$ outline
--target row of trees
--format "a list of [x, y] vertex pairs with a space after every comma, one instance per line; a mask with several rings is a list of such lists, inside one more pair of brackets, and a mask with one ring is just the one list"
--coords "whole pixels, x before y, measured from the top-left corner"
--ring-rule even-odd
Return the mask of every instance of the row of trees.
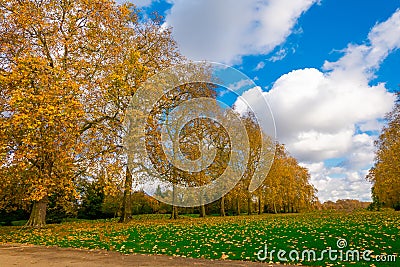
[[352, 199], [339, 199], [335, 202], [331, 201], [327, 201], [321, 204], [317, 204], [316, 208], [319, 210], [333, 210], [346, 211], [350, 212], [356, 210], [361, 210], [370, 208], [371, 202], [363, 202], [358, 200]]
[[[265, 209], [269, 212], [296, 212], [309, 209], [316, 203], [316, 189], [309, 183], [310, 175], [307, 169], [301, 167], [295, 159], [288, 154], [283, 145], [277, 144], [260, 129], [255, 114], [250, 111], [243, 114], [236, 114], [241, 120], [237, 122], [232, 118], [235, 114], [231, 114], [216, 104], [198, 104], [201, 108], [220, 115], [225, 125], [221, 126], [218, 122], [204, 118], [198, 118], [190, 121], [179, 132], [174, 125], [180, 125], [181, 117], [174, 117], [172, 122], [168, 120], [168, 116], [172, 109], [179, 104], [180, 98], [189, 99], [195, 98], [196, 92], [199, 96], [216, 97], [214, 87], [207, 84], [197, 84], [194, 88], [190, 88], [182, 95], [179, 88], [170, 92], [169, 98], [163, 99], [161, 109], [153, 109], [153, 113], [149, 120], [151, 135], [147, 138], [150, 157], [158, 172], [164, 174], [165, 180], [172, 183], [187, 186], [200, 186], [208, 184], [219, 178], [224, 171], [229, 171], [227, 180], [221, 185], [228, 188], [234, 177], [241, 174], [239, 170], [243, 168], [244, 172], [239, 181], [232, 185], [233, 189], [219, 200], [220, 214], [225, 215], [225, 203], [235, 208], [235, 213], [240, 215], [243, 202], [247, 202], [245, 209], [249, 214], [256, 210], [261, 214]], [[162, 125], [167, 124], [167, 134], [174, 140], [179, 140], [180, 149], [185, 157], [191, 160], [190, 164], [203, 164], [201, 160], [193, 163], [193, 160], [202, 159], [214, 149], [215, 155], [212, 163], [199, 171], [195, 170], [183, 170], [178, 168], [167, 159], [161, 143]], [[232, 141], [232, 132], [228, 134], [226, 129], [232, 128], [237, 129], [236, 123], [243, 124], [246, 138], [240, 138]], [[200, 217], [205, 217], [205, 205], [201, 202], [208, 202], [214, 192], [207, 192], [199, 195]], [[170, 199], [179, 194], [174, 187], [157, 193], [158, 197]], [[261, 184], [256, 191], [252, 192], [251, 187], [256, 173], [264, 173]], [[138, 163], [142, 167], [138, 169], [139, 177], [149, 177], [147, 169]], [[182, 111], [182, 117], [188, 116], [193, 109]], [[174, 206], [171, 217], [176, 219], [178, 211]], [[254, 202], [258, 203], [256, 209], [252, 208]], [[144, 184], [153, 182], [150, 177]], [[227, 165], [230, 160], [231, 168], [227, 170]], [[246, 149], [249, 149], [246, 162]], [[232, 154], [240, 155], [234, 158]], [[217, 191], [225, 188], [216, 188]], [[165, 115], [156, 116], [157, 113]], [[198, 93], [198, 88], [203, 89]], [[233, 134], [239, 135], [239, 131]]]
[[[300, 212], [315, 209], [348, 209], [349, 205], [360, 209], [359, 205], [344, 201], [330, 207], [328, 203], [320, 204], [315, 196], [316, 190], [309, 183], [307, 170], [299, 166], [294, 159], [284, 150], [284, 145], [279, 145], [276, 160], [273, 164], [271, 171], [264, 182], [258, 190], [250, 195], [242, 179], [234, 189], [218, 201], [200, 207], [188, 208], [177, 208], [161, 202], [141, 191], [134, 191], [129, 198], [129, 215], [144, 214], [160, 214], [171, 213], [171, 217], [178, 218], [178, 212], [184, 214], [197, 214], [201, 217], [217, 214], [221, 216], [229, 215], [275, 213]], [[68, 218], [97, 219], [123, 217], [123, 203], [124, 196], [121, 183], [118, 190], [111, 194], [106, 191], [107, 181], [100, 176], [93, 180], [81, 180], [76, 186], [79, 198], [70, 200], [69, 205], [61, 205], [57, 202], [60, 195], [54, 195], [48, 199], [47, 214], [47, 221], [53, 223]], [[27, 210], [18, 209], [13, 211], [3, 209], [0, 212], [2, 219], [0, 223], [10, 224], [12, 221], [25, 219]]]
[[[270, 170], [266, 178], [258, 189], [250, 194], [248, 190], [248, 181], [242, 179], [233, 190], [221, 199], [222, 204], [225, 200], [228, 204], [229, 208], [234, 208], [236, 214], [240, 214], [242, 209], [249, 214], [256, 212], [260, 214], [264, 212], [274, 213], [289, 212], [296, 212], [305, 211], [313, 209], [318, 201], [316, 196], [317, 190], [309, 181], [310, 177], [308, 170], [300, 166], [296, 160], [288, 154], [283, 145], [278, 144], [276, 148], [275, 157]], [[222, 216], [225, 212], [221, 210]]]
[[[146, 20], [140, 19], [140, 12], [130, 5], [118, 5], [112, 0], [87, 1], [51, 0], [47, 1], [33, 0], [26, 1], [0, 0], [0, 161], [0, 209], [4, 213], [22, 208], [31, 212], [27, 225], [38, 227], [45, 225], [47, 208], [72, 214], [80, 213], [94, 219], [101, 213], [121, 216], [121, 221], [129, 220], [131, 214], [144, 209], [145, 203], [150, 203], [152, 212], [161, 212], [160, 203], [142, 193], [134, 193], [132, 202], [132, 184], [137, 176], [136, 170], [128, 166], [123, 140], [125, 114], [131, 98], [147, 79], [159, 71], [184, 61], [178, 52], [170, 30], [162, 26], [159, 19]], [[250, 193], [251, 177], [257, 168], [263, 168], [265, 159], [272, 159], [273, 153], [262, 154], [260, 143], [264, 137], [250, 112], [242, 117], [251, 146], [245, 173], [234, 189], [219, 201], [221, 216], [230, 209], [240, 214], [242, 209], [248, 212], [293, 212], [309, 209], [316, 200], [314, 187], [309, 184], [309, 173], [290, 157], [282, 145], [278, 145], [275, 159], [268, 177], [257, 191]], [[167, 180], [179, 184], [200, 186], [214, 180], [226, 166], [230, 150], [229, 137], [218, 124], [200, 119], [191, 121], [180, 133], [180, 147], [185, 157], [192, 160], [200, 156], [202, 148], [218, 150], [214, 163], [201, 172], [184, 172], [174, 167], [161, 150], [160, 125], [164, 123], [170, 111], [184, 101], [200, 97], [216, 97], [215, 87], [209, 84], [198, 83], [179, 87], [160, 100], [147, 119], [146, 146], [156, 168]], [[199, 68], [196, 73], [203, 76], [211, 75], [206, 68]], [[201, 205], [200, 214], [204, 217], [209, 207]], [[178, 209], [172, 207], [172, 217], [176, 218]], [[266, 140], [270, 148], [276, 145], [270, 140]], [[135, 205], [145, 199], [142, 207]]]

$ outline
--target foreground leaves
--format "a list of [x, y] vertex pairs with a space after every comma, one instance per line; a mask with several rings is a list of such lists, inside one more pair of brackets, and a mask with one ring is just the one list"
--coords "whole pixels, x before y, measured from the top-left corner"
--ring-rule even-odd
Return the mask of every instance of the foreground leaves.
[[[343, 250], [374, 250], [372, 255], [396, 255], [396, 261], [400, 261], [398, 253], [400, 249], [400, 212], [385, 212], [327, 213], [319, 213], [253, 216], [225, 217], [211, 217], [202, 219], [192, 218], [179, 219], [172, 222], [163, 215], [136, 216], [130, 224], [119, 224], [113, 221], [90, 221], [65, 223], [60, 225], [50, 225], [46, 228], [40, 230], [15, 227], [0, 227], [0, 242], [10, 242], [94, 249], [104, 249], [118, 251], [122, 253], [164, 254], [184, 257], [257, 261], [257, 252], [267, 245], [269, 251], [282, 249], [288, 252], [293, 249], [299, 251], [310, 249], [320, 252], [325, 249], [337, 249], [336, 243], [338, 239], [346, 239], [347, 245]], [[364, 261], [357, 262], [345, 261], [330, 262], [328, 256], [322, 261], [303, 261], [302, 265], [367, 266], [395, 266], [397, 263], [376, 263], [373, 256], [370, 262]], [[273, 261], [278, 261], [276, 256]]]

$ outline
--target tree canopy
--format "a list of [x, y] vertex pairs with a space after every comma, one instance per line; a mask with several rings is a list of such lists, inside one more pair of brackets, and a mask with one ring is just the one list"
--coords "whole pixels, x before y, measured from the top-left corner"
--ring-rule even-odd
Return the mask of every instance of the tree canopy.
[[400, 95], [398, 95], [398, 99], [393, 110], [386, 115], [387, 125], [383, 128], [378, 140], [375, 143], [377, 149], [376, 153], [375, 164], [370, 170], [367, 179], [373, 183], [372, 192], [372, 196], [375, 204], [392, 207], [396, 209], [400, 209], [400, 128]]
[[[90, 218], [95, 218], [97, 212], [110, 211], [122, 207], [121, 221], [128, 220], [134, 208], [131, 201], [150, 202], [149, 206], [158, 209], [160, 204], [139, 191], [131, 199], [135, 170], [129, 169], [124, 142], [126, 111], [133, 96], [149, 78], [160, 71], [185, 61], [180, 54], [172, 37], [171, 30], [162, 25], [160, 18], [144, 19], [140, 17], [140, 11], [130, 4], [117, 5], [113, 0], [88, 1], [50, 0], [0, 0], [0, 210], [13, 210], [21, 208], [32, 211], [27, 225], [38, 227], [45, 225], [47, 208], [53, 206], [66, 210], [79, 204]], [[146, 148], [156, 169], [169, 181], [179, 184], [199, 186], [209, 183], [224, 171], [232, 149], [226, 129], [218, 123], [202, 118], [189, 121], [181, 131], [169, 132], [173, 139], [179, 140], [179, 148], [186, 158], [193, 160], [205, 151], [217, 150], [214, 162], [201, 172], [178, 170], [167, 158], [161, 144], [161, 125], [171, 123], [166, 121], [169, 113], [183, 102], [197, 98], [217, 98], [216, 86], [205, 82], [198, 82], [179, 86], [160, 98], [147, 117]], [[225, 197], [228, 204], [236, 203], [238, 212], [242, 201], [247, 202], [249, 214], [254, 198], [258, 200], [260, 213], [261, 205], [274, 212], [296, 211], [309, 208], [314, 203], [316, 190], [309, 183], [309, 173], [290, 156], [282, 145], [278, 145], [275, 162], [268, 177], [256, 192], [251, 192], [251, 179], [256, 170], [265, 167], [262, 160], [271, 160], [274, 153], [262, 154], [260, 143], [264, 141], [275, 148], [274, 140], [265, 140], [251, 114], [238, 115], [243, 122], [249, 141], [249, 160], [245, 167], [246, 171], [234, 190], [220, 200], [221, 214], [225, 214]], [[196, 71], [195, 75], [208, 78], [211, 74], [206, 66]], [[225, 113], [216, 105], [205, 108], [223, 117]], [[244, 155], [245, 148], [237, 145], [235, 153]], [[201, 204], [201, 214], [205, 216], [205, 207]], [[116, 204], [115, 199], [123, 203]]]
[[111, 0], [89, 1], [82, 0], [74, 1], [55, 0], [45, 1], [1, 1], [0, 3], [0, 52], [1, 128], [1, 164], [0, 207], [11, 207], [22, 203], [33, 206], [29, 225], [39, 226], [44, 224], [47, 200], [58, 188], [62, 188], [59, 199], [67, 199], [75, 194], [74, 185], [78, 179], [84, 177], [94, 179], [100, 174], [109, 173], [106, 183], [115, 184], [121, 177], [123, 162], [121, 143], [121, 132], [125, 112], [129, 99], [144, 80], [161, 68], [165, 68], [181, 59], [168, 28], [162, 28], [157, 18], [142, 23], [138, 17], [138, 11], [128, 4], [118, 5]]

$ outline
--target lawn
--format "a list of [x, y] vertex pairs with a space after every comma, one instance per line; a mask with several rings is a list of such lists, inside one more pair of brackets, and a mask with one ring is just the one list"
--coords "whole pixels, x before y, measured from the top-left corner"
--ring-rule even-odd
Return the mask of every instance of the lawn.
[[[253, 261], [294, 262], [306, 265], [341, 266], [398, 266], [400, 261], [400, 213], [391, 211], [379, 212], [363, 212], [350, 213], [338, 212], [317, 212], [301, 214], [270, 214], [249, 216], [196, 218], [186, 217], [173, 221], [164, 215], [137, 216], [128, 224], [120, 224], [115, 221], [81, 221], [50, 225], [43, 229], [28, 229], [14, 226], [0, 227], [0, 243], [26, 243], [40, 245], [54, 245], [62, 247], [70, 247], [113, 250], [125, 253], [162, 254], [196, 258], [246, 260]], [[310, 253], [312, 249], [316, 254], [315, 260]], [[376, 261], [385, 259], [393, 262]], [[267, 256], [264, 255], [265, 248], [267, 248]], [[356, 252], [360, 257], [358, 261]], [[297, 255], [301, 258], [295, 259]]]

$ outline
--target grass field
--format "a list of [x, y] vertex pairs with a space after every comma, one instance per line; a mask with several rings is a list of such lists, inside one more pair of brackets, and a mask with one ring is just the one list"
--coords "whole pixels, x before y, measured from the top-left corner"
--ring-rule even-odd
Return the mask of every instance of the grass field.
[[[391, 211], [381, 212], [362, 212], [350, 213], [332, 212], [320, 212], [300, 214], [294, 214], [228, 217], [223, 218], [219, 217], [198, 218], [184, 217], [175, 221], [170, 221], [166, 215], [149, 215], [137, 216], [128, 224], [120, 224], [115, 221], [86, 221], [68, 222], [56, 225], [49, 225], [43, 229], [27, 229], [14, 226], [0, 227], [0, 242], [26, 243], [40, 245], [54, 245], [62, 247], [70, 247], [113, 250], [123, 253], [137, 253], [173, 255], [187, 257], [217, 259], [237, 259], [253, 261], [259, 261], [258, 251], [262, 261], [266, 245], [268, 253], [265, 262], [296, 262], [304, 265], [343, 266], [400, 266], [400, 213]], [[312, 250], [316, 252], [316, 259], [308, 258], [307, 254], [301, 259], [304, 250]], [[300, 260], [290, 261], [294, 258], [299, 254]], [[360, 253], [360, 260], [357, 260], [356, 252]], [[377, 262], [378, 259], [384, 260], [392, 262]]]

